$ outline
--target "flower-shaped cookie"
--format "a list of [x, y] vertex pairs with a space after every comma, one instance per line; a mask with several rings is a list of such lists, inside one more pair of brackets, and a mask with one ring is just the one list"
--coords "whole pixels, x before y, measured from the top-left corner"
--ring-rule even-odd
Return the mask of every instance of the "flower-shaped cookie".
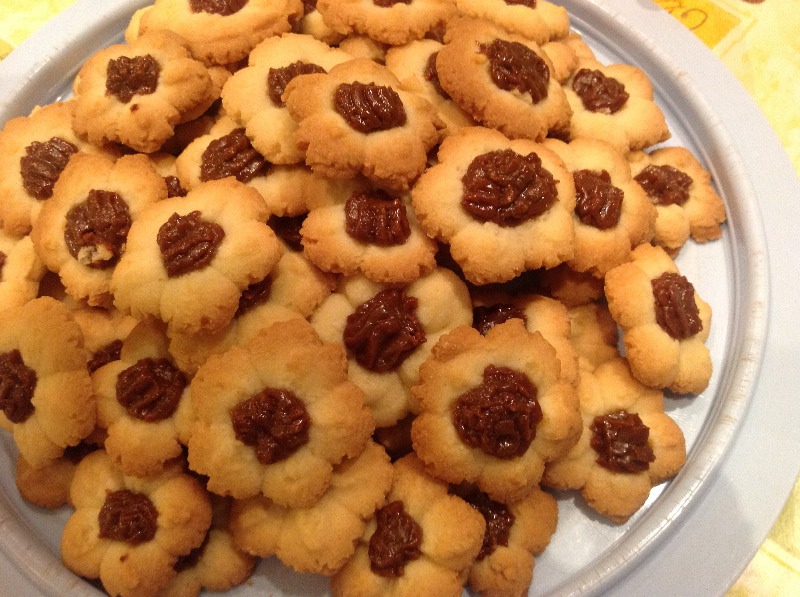
[[282, 96], [287, 85], [296, 75], [327, 72], [334, 66], [352, 58], [349, 54], [306, 35], [288, 33], [279, 37], [268, 38], [250, 53], [247, 67], [237, 71], [225, 85], [222, 92], [223, 106], [226, 112], [239, 126], [243, 126], [255, 149], [268, 161], [278, 164], [291, 164], [304, 161], [304, 156], [295, 143], [296, 124], [285, 107]]
[[83, 65], [76, 78], [75, 89], [76, 104], [73, 119], [73, 127], [76, 132], [97, 144], [109, 141], [119, 142], [138, 151], [150, 153], [159, 149], [173, 134], [175, 125], [199, 117], [215, 99], [215, 88], [206, 67], [192, 57], [185, 40], [171, 32], [160, 31], [144, 35], [129, 44], [115, 44], [101, 50], [91, 56]]
[[344, 343], [348, 350], [349, 376], [365, 393], [367, 403], [379, 428], [391, 425], [417, 409], [410, 392], [411, 388], [418, 380], [419, 367], [440, 337], [454, 328], [471, 322], [471, 303], [466, 286], [455, 274], [441, 267], [405, 287], [378, 284], [358, 275], [345, 278], [337, 291], [330, 296], [311, 317], [312, 324], [325, 342]]
[[353, 33], [366, 35], [379, 42], [392, 45], [402, 45], [413, 40], [422, 39], [425, 35], [443, 25], [456, 11], [455, 0], [346, 0], [317, 0], [317, 8], [326, 24], [334, 30], [345, 35]]
[[235, 547], [230, 527], [231, 500], [210, 494], [213, 512], [211, 525], [202, 544], [184, 556], [179, 557], [173, 567], [178, 573], [168, 586], [158, 594], [158, 597], [197, 597], [203, 589], [212, 592], [222, 592], [242, 584], [251, 576], [257, 559]]
[[298, 124], [296, 139], [299, 149], [306, 151], [306, 162], [315, 172], [335, 178], [351, 178], [360, 173], [380, 186], [400, 191], [406, 190], [425, 168], [428, 152], [440, 139], [439, 129], [444, 126], [432, 105], [420, 96], [403, 90], [398, 80], [387, 68], [368, 59], [358, 58], [335, 66], [326, 74], [308, 74], [295, 77], [287, 86], [283, 96], [288, 110]]
[[114, 303], [110, 290], [112, 274], [127, 245], [127, 237], [132, 224], [147, 207], [167, 197], [167, 189], [164, 179], [153, 169], [146, 155], [125, 155], [115, 161], [100, 155], [82, 154], [70, 160], [55, 186], [53, 196], [43, 207], [31, 232], [31, 238], [40, 257], [49, 270], [58, 274], [68, 294], [77, 301], [84, 300], [90, 305], [109, 307]]
[[334, 469], [330, 485], [319, 501], [307, 508], [288, 508], [277, 505], [262, 496], [235, 502], [232, 510], [231, 527], [235, 544], [246, 552], [262, 557], [277, 556], [284, 564], [300, 572], [331, 575], [338, 571], [353, 554], [357, 540], [362, 536], [367, 521], [383, 503], [392, 483], [392, 466], [384, 449], [371, 441], [360, 455], [344, 461]]
[[486, 522], [483, 544], [475, 562], [470, 568], [468, 581], [469, 587], [483, 596], [526, 595], [533, 576], [534, 557], [544, 551], [556, 529], [558, 514], [556, 499], [536, 486], [528, 496], [518, 501], [506, 503], [493, 500], [473, 485], [465, 483], [451, 488], [451, 492], [459, 496], [482, 514]]
[[242, 499], [262, 494], [278, 504], [293, 507], [307, 507], [319, 499], [330, 484], [334, 466], [347, 457], [354, 457], [363, 450], [374, 428], [372, 419], [363, 403], [363, 392], [347, 379], [347, 362], [341, 345], [323, 344], [306, 321], [292, 320], [274, 324], [245, 346], [234, 346], [224, 353], [210, 357], [198, 371], [190, 387], [195, 416], [188, 445], [190, 468], [209, 477], [208, 488], [216, 493]]
[[52, 196], [53, 187], [71, 157], [80, 151], [90, 153], [104, 153], [112, 157], [117, 154], [109, 148], [96, 147], [81, 138], [72, 130], [72, 120], [76, 102], [72, 101], [58, 102], [37, 108], [29, 115], [8, 120], [0, 133], [0, 195], [3, 199], [0, 203], [0, 224], [5, 231], [14, 235], [28, 234], [44, 202]]
[[87, 368], [91, 374], [104, 365], [108, 363], [119, 359], [123, 342], [138, 323], [136, 319], [113, 308], [107, 309], [96, 307], [80, 306], [72, 310], [73, 317], [80, 327], [83, 333], [85, 348], [88, 354]]
[[367, 187], [352, 192], [346, 199], [327, 206], [311, 210], [302, 227], [302, 241], [305, 255], [322, 270], [349, 275], [360, 273], [372, 280], [383, 283], [410, 283], [434, 269], [437, 244], [421, 230], [407, 194], [395, 196], [378, 189]]
[[48, 296], [32, 300], [23, 306], [8, 308], [2, 312], [3, 324], [0, 328], [0, 427], [12, 431], [16, 445], [21, 455], [34, 468], [41, 468], [61, 456], [67, 447], [76, 445], [94, 430], [96, 418], [96, 407], [90, 379], [86, 366], [87, 358], [80, 329], [65, 305]]
[[332, 277], [321, 272], [304, 258], [302, 253], [294, 252], [285, 245], [286, 250], [269, 276], [248, 286], [242, 293], [237, 310], [229, 324], [219, 331], [211, 333], [206, 332], [190, 333], [175, 332], [171, 334], [169, 349], [182, 369], [193, 375], [199, 366], [211, 355], [223, 352], [232, 345], [244, 345], [273, 323], [293, 319], [304, 319], [335, 289], [335, 282]]
[[608, 270], [629, 260], [631, 250], [640, 244], [651, 240], [656, 216], [655, 209], [639, 185], [631, 178], [631, 170], [624, 155], [603, 140], [579, 138], [567, 143], [553, 139], [546, 140], [544, 144], [562, 158], [575, 183], [576, 200], [573, 218], [575, 233], [575, 256], [566, 262], [570, 267], [578, 271], [587, 271], [601, 278]]
[[580, 60], [577, 70], [565, 83], [564, 88], [572, 113], [569, 129], [569, 138], [587, 137], [602, 139], [624, 154], [631, 150], [638, 150], [666, 140], [671, 136], [662, 111], [654, 101], [653, 88], [645, 72], [636, 66], [625, 64], [605, 65], [593, 59]]
[[468, 16], [489, 21], [512, 33], [518, 34], [539, 44], [543, 44], [552, 39], [564, 38], [569, 32], [569, 16], [565, 8], [544, 0], [518, 0], [514, 1], [498, 0], [456, 0], [457, 7], [462, 14]]
[[436, 57], [444, 44], [432, 39], [424, 39], [411, 42], [402, 46], [392, 47], [386, 51], [385, 64], [399, 80], [403, 89], [419, 94], [430, 102], [437, 110], [439, 116], [446, 126], [442, 134], [450, 134], [464, 126], [473, 126], [475, 122], [442, 88], [439, 82], [436, 65]]
[[172, 31], [184, 38], [194, 56], [208, 64], [230, 65], [246, 58], [251, 50], [268, 37], [290, 31], [292, 27], [292, 21], [303, 14], [303, 3], [299, 0], [156, 0], [153, 4], [138, 12], [126, 31], [126, 40], [134, 40], [150, 31]]
[[559, 156], [541, 144], [524, 139], [510, 140], [495, 130], [479, 127], [466, 127], [447, 137], [440, 146], [438, 155], [439, 163], [427, 169], [412, 190], [412, 202], [422, 229], [430, 236], [450, 245], [451, 254], [469, 281], [478, 284], [511, 280], [525, 270], [543, 267], [552, 268], [574, 255], [574, 229], [572, 215], [575, 204], [575, 187]]
[[265, 204], [258, 193], [232, 178], [210, 181], [194, 188], [185, 196], [155, 203], [142, 212], [129, 230], [127, 248], [112, 275], [111, 288], [117, 308], [140, 319], [153, 316], [167, 323], [171, 331], [194, 332], [219, 330], [229, 323], [236, 312], [241, 294], [253, 282], [264, 279], [274, 267], [283, 251], [281, 243], [265, 223], [268, 215]]
[[205, 182], [233, 176], [240, 182], [258, 191], [272, 214], [282, 216], [296, 216], [316, 206], [329, 204], [332, 199], [348, 192], [351, 186], [350, 181], [333, 181], [313, 173], [304, 165], [274, 165], [267, 161], [252, 145], [243, 128], [231, 118], [225, 115], [220, 117], [207, 133], [193, 140], [177, 158], [175, 166], [179, 180], [186, 189], [191, 189]]
[[473, 327], [484, 335], [495, 326], [513, 318], [521, 319], [530, 333], [539, 332], [548, 343], [555, 349], [560, 365], [562, 378], [574, 385], [578, 379], [578, 355], [570, 339], [570, 320], [567, 308], [557, 300], [544, 296], [526, 293], [511, 295], [489, 291], [483, 292], [478, 289], [473, 292]]
[[485, 527], [483, 516], [457, 496], [448, 494], [448, 485], [430, 476], [423, 463], [412, 453], [394, 463], [394, 481], [384, 506], [377, 510], [359, 541], [354, 555], [332, 579], [332, 591], [336, 597], [356, 594], [367, 597], [430, 595], [459, 597], [462, 593], [467, 569], [479, 552], [483, 539]]
[[497, 129], [510, 138], [526, 138], [537, 141], [542, 141], [550, 130], [562, 130], [569, 125], [571, 110], [551, 59], [536, 42], [503, 30], [487, 22], [470, 19], [463, 19], [448, 27], [444, 46], [436, 57], [436, 70], [440, 84], [446, 93], [463, 109], [477, 121], [491, 128]]
[[624, 522], [645, 503], [652, 487], [677, 474], [686, 459], [685, 441], [680, 427], [665, 413], [662, 391], [643, 386], [632, 377], [625, 359], [617, 358], [600, 365], [592, 372], [582, 370], [578, 393], [584, 429], [580, 440], [569, 453], [557, 461], [547, 465], [542, 484], [559, 489], [579, 489], [590, 508], [618, 523]]
[[570, 341], [579, 355], [579, 368], [591, 371], [601, 364], [618, 357], [619, 353], [617, 346], [618, 342], [618, 328], [605, 303], [589, 303], [569, 308], [570, 328]]
[[20, 455], [17, 459], [15, 469], [15, 483], [21, 497], [30, 503], [42, 508], [55, 509], [68, 503], [70, 486], [77, 466], [84, 457], [98, 447], [90, 442], [88, 438], [75, 446], [68, 446], [62, 456], [39, 468], [34, 468]]
[[159, 475], [146, 478], [124, 476], [103, 450], [98, 450], [85, 457], [75, 472], [70, 490], [70, 500], [75, 510], [66, 523], [61, 540], [61, 556], [65, 566], [80, 576], [91, 579], [99, 578], [108, 594], [129, 597], [156, 594], [167, 586], [177, 573], [174, 566], [180, 556], [186, 555], [201, 544], [211, 523], [212, 509], [208, 494], [196, 479], [183, 473], [181, 463], [176, 463]]
[[713, 240], [721, 236], [721, 225], [726, 219], [724, 203], [712, 186], [710, 174], [687, 148], [680, 147], [665, 147], [648, 152], [633, 152], [628, 157], [635, 180], [640, 184], [654, 204], [657, 214], [653, 243], [664, 247], [674, 257], [689, 237], [698, 242]]
[[436, 476], [452, 483], [468, 481], [497, 501], [515, 501], [529, 494], [539, 482], [546, 462], [553, 460], [567, 452], [576, 442], [580, 433], [580, 416], [574, 387], [562, 378], [555, 351], [539, 332], [529, 333], [520, 319], [512, 319], [494, 327], [484, 336], [472, 327], [460, 327], [439, 340], [430, 357], [420, 368], [420, 382], [411, 390], [419, 403], [420, 413], [412, 424], [412, 440], [417, 455], [430, 466]]
[[7, 308], [23, 305], [37, 296], [40, 282], [47, 270], [39, 258], [29, 236], [20, 237], [11, 235], [0, 229], [0, 311]]
[[711, 318], [711, 307], [697, 295], [691, 282], [681, 275], [676, 264], [662, 248], [644, 243], [632, 252], [632, 261], [611, 270], [605, 277], [605, 291], [610, 313], [622, 330], [625, 352], [635, 379], [649, 387], [666, 388], [679, 393], [701, 393], [707, 386], [712, 373], [712, 365], [709, 350], [705, 344], [710, 332]]
[[160, 473], [167, 462], [179, 456], [188, 437], [191, 414], [190, 401], [187, 395], [189, 379], [174, 363], [167, 350], [167, 340], [160, 325], [144, 320], [134, 328], [123, 343], [119, 359], [102, 366], [91, 375], [97, 402], [98, 426], [106, 430], [108, 435], [103, 444], [109, 456], [124, 474], [142, 477]]

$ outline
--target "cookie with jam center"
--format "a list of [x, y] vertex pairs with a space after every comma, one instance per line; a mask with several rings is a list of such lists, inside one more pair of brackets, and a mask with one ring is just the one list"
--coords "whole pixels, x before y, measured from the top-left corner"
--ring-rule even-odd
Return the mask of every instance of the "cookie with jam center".
[[230, 177], [225, 179], [205, 182], [189, 191], [187, 195], [155, 203], [148, 207], [131, 226], [126, 250], [112, 274], [111, 288], [117, 308], [137, 318], [155, 317], [168, 324], [168, 332], [215, 332], [225, 327], [235, 315], [242, 292], [253, 282], [264, 279], [276, 265], [283, 250], [280, 242], [266, 223], [269, 214], [262, 198], [256, 191]]
[[542, 267], [553, 268], [574, 256], [574, 226], [572, 218], [575, 202], [574, 184], [560, 157], [543, 145], [526, 139], [510, 140], [498, 131], [482, 127], [466, 127], [447, 137], [439, 147], [437, 164], [427, 169], [412, 189], [412, 203], [421, 227], [429, 236], [450, 245], [451, 254], [469, 281], [476, 284], [508, 281], [525, 271]]
[[581, 429], [577, 398], [574, 386], [562, 377], [555, 349], [537, 332], [529, 333], [521, 319], [514, 318], [491, 328], [485, 336], [472, 327], [462, 326], [439, 339], [428, 359], [420, 366], [419, 383], [412, 388], [412, 394], [419, 403], [420, 413], [412, 424], [411, 434], [415, 452], [430, 468], [434, 475], [451, 483], [470, 482], [497, 501], [512, 501], [524, 498], [538, 486], [546, 462], [555, 460], [564, 454], [577, 442]]
[[336, 66], [326, 74], [309, 74], [296, 77], [287, 85], [284, 97], [287, 109], [298, 124], [296, 142], [306, 155], [306, 162], [314, 172], [333, 178], [352, 178], [361, 173], [379, 187], [397, 191], [406, 191], [426, 167], [428, 151], [440, 140], [440, 131], [444, 126], [432, 105], [420, 96], [403, 90], [397, 78], [386, 67], [360, 57]]
[[326, 24], [335, 31], [343, 35], [360, 34], [382, 43], [395, 46], [421, 39], [431, 32], [444, 25], [456, 11], [455, 0], [354, 0], [318, 0], [317, 9]]
[[685, 462], [686, 450], [683, 433], [675, 421], [664, 412], [664, 398], [661, 390], [646, 387], [635, 380], [625, 359], [619, 357], [601, 364], [594, 371], [582, 370], [578, 391], [584, 430], [579, 441], [561, 460], [547, 464], [542, 482], [545, 486], [558, 489], [578, 489], [591, 509], [617, 523], [623, 523], [644, 505], [652, 488], [677, 474]]
[[218, 98], [219, 90], [205, 65], [194, 58], [183, 38], [169, 31], [155, 31], [127, 43], [111, 45], [93, 54], [80, 68], [74, 86], [76, 106], [72, 124], [75, 132], [96, 144], [110, 141], [120, 143], [140, 152], [151, 153], [156, 151], [172, 136], [177, 125], [198, 117]]
[[449, 24], [442, 48], [436, 57], [436, 68], [441, 87], [461, 108], [481, 124], [498, 130], [510, 138], [525, 138], [541, 142], [550, 130], [563, 130], [568, 126], [572, 111], [556, 74], [559, 69], [555, 68], [549, 55], [536, 43], [523, 37], [509, 33], [487, 22], [460, 17]]
[[111, 289], [111, 276], [127, 248], [129, 230], [133, 223], [147, 207], [167, 198], [167, 188], [164, 180], [153, 168], [145, 155], [130, 155], [119, 158], [116, 162], [100, 155], [82, 154], [71, 160], [55, 186], [53, 196], [44, 206], [31, 232], [31, 238], [38, 254], [48, 269], [58, 275], [68, 295], [77, 301], [85, 300], [90, 306], [112, 307], [113, 301]]
[[292, 30], [292, 21], [303, 15], [303, 3], [299, 0], [156, 0], [152, 4], [136, 12], [125, 32], [126, 39], [130, 42], [151, 31], [171, 31], [183, 37], [194, 56], [208, 65], [232, 65], [246, 58], [250, 51], [266, 38]]
[[710, 333], [712, 311], [710, 306], [700, 297], [689, 280], [681, 274], [678, 267], [663, 248], [646, 243], [636, 248], [631, 254], [631, 261], [609, 271], [605, 278], [605, 291], [609, 310], [622, 331], [622, 339], [633, 376], [644, 385], [656, 388], [667, 388], [675, 392], [697, 394], [707, 388], [712, 372], [712, 364], [709, 350], [705, 343]]

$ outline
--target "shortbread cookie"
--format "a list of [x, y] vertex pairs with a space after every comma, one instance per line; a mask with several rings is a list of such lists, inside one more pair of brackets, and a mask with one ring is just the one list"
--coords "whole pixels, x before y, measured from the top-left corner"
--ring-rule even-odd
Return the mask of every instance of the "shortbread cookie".
[[632, 252], [632, 261], [611, 270], [605, 277], [605, 291], [610, 312], [622, 330], [625, 353], [635, 378], [645, 385], [657, 388], [666, 388], [679, 393], [701, 393], [707, 386], [712, 373], [712, 365], [709, 350], [705, 343], [710, 333], [711, 307], [697, 295], [691, 282], [681, 275], [676, 264], [662, 248], [644, 243]]
[[141, 152], [155, 152], [173, 135], [176, 124], [199, 117], [211, 104], [215, 98], [212, 80], [205, 66], [193, 58], [183, 38], [167, 31], [157, 31], [140, 37], [129, 44], [115, 44], [98, 51], [84, 63], [77, 76], [75, 87], [76, 106], [73, 118], [73, 129], [96, 144], [108, 141], [119, 142]]
[[469, 571], [468, 586], [483, 596], [526, 595], [534, 573], [534, 556], [543, 552], [556, 529], [558, 517], [558, 508], [555, 498], [537, 487], [524, 499], [508, 503], [499, 502], [491, 499], [473, 485], [464, 483], [450, 489], [484, 516], [486, 526], [482, 548]]
[[211, 523], [212, 511], [209, 496], [197, 480], [183, 473], [181, 464], [176, 464], [157, 476], [142, 479], [123, 475], [103, 450], [98, 450], [83, 459], [75, 472], [69, 498], [76, 509], [67, 522], [61, 538], [61, 556], [66, 567], [82, 577], [99, 580], [108, 594], [129, 597], [156, 594], [167, 586], [177, 573], [174, 566], [178, 559], [200, 546]]
[[421, 39], [428, 33], [445, 23], [456, 11], [454, 0], [414, 0], [413, 2], [405, 0], [317, 0], [317, 8], [326, 24], [334, 30], [345, 35], [353, 33], [365, 35], [377, 41], [391, 45], [401, 45], [413, 40]]
[[85, 300], [89, 305], [110, 307], [114, 301], [110, 291], [112, 273], [126, 249], [128, 233], [133, 223], [147, 207], [167, 198], [167, 188], [164, 180], [155, 170], [145, 155], [125, 155], [115, 162], [103, 156], [84, 154], [71, 159], [55, 186], [53, 197], [44, 205], [30, 235], [38, 254], [48, 268], [59, 275], [67, 293], [76, 300]]
[[190, 189], [204, 182], [230, 177], [234, 177], [240, 182], [255, 189], [265, 202], [271, 214], [293, 216], [306, 212], [313, 207], [329, 204], [334, 198], [349, 192], [350, 181], [332, 181], [315, 174], [303, 165], [274, 165], [267, 161], [252, 145], [243, 128], [227, 115], [222, 115], [207, 134], [196, 138], [178, 157], [175, 164], [179, 180], [185, 188]]
[[123, 343], [119, 359], [102, 366], [91, 375], [97, 403], [98, 426], [108, 431], [104, 446], [110, 458], [124, 474], [142, 477], [159, 474], [169, 461], [181, 455], [184, 445], [188, 440], [191, 410], [187, 391], [190, 378], [178, 368], [168, 352], [168, 343], [161, 326], [144, 320], [134, 328]]
[[336, 47], [346, 52], [354, 58], [366, 58], [372, 60], [381, 65], [385, 64], [385, 57], [389, 46], [364, 35], [350, 34], [340, 41]]
[[140, 319], [151, 315], [166, 322], [171, 330], [181, 332], [217, 331], [227, 325], [236, 312], [241, 294], [250, 284], [267, 276], [278, 261], [282, 252], [281, 244], [266, 224], [267, 209], [258, 193], [233, 179], [206, 182], [195, 187], [185, 196], [155, 203], [141, 213], [129, 231], [127, 248], [114, 271], [111, 286], [117, 308]]
[[558, 300], [568, 307], [572, 307], [589, 303], [603, 298], [603, 279], [599, 278], [588, 272], [579, 272], [571, 268], [568, 264], [564, 263], [551, 269], [535, 271], [535, 275], [539, 287], [542, 293]]
[[552, 138], [543, 143], [562, 158], [575, 183], [576, 200], [573, 218], [575, 233], [575, 254], [567, 263], [573, 269], [580, 272], [587, 271], [601, 279], [608, 270], [629, 260], [631, 250], [637, 246], [652, 239], [657, 212], [638, 183], [633, 180], [630, 167], [625, 157], [611, 145], [599, 139], [579, 139], [567, 143]]
[[294, 319], [303, 319], [311, 314], [317, 306], [323, 302], [335, 287], [335, 280], [330, 276], [321, 272], [301, 255], [287, 248], [272, 273], [263, 280], [254, 283], [242, 292], [236, 312], [230, 323], [220, 331], [212, 333], [185, 333], [175, 332], [171, 334], [169, 350], [182, 370], [192, 375], [213, 354], [218, 354], [235, 345], [244, 345], [273, 323]]
[[243, 127], [254, 148], [268, 161], [275, 164], [293, 164], [304, 161], [304, 155], [295, 142], [296, 123], [286, 109], [282, 95], [288, 83], [297, 75], [328, 72], [335, 65], [351, 59], [349, 54], [306, 35], [289, 33], [282, 36], [268, 38], [252, 51], [248, 59], [248, 66], [236, 72], [223, 89], [223, 105], [227, 114]]
[[618, 328], [605, 303], [592, 302], [569, 309], [570, 327], [570, 340], [578, 354], [580, 368], [592, 371], [600, 365], [619, 356], [617, 345], [618, 341]]
[[550, 58], [536, 43], [523, 37], [506, 32], [486, 22], [469, 19], [463, 19], [448, 27], [444, 47], [440, 50], [436, 59], [436, 69], [441, 86], [454, 101], [477, 121], [512, 138], [526, 138], [540, 142], [550, 130], [561, 130], [569, 125], [571, 110]]
[[425, 168], [427, 153], [440, 139], [439, 131], [444, 125], [431, 104], [416, 94], [404, 91], [396, 77], [385, 67], [367, 59], [359, 58], [337, 65], [326, 74], [309, 74], [295, 77], [287, 86], [283, 97], [289, 112], [298, 124], [296, 139], [299, 149], [306, 151], [306, 163], [317, 173], [336, 178], [351, 178], [360, 173], [380, 186], [400, 191], [406, 190]]
[[111, 148], [99, 148], [78, 137], [72, 128], [72, 120], [75, 107], [75, 101], [65, 101], [38, 107], [28, 116], [19, 117], [7, 121], [0, 132], [0, 224], [7, 233], [20, 236], [28, 233], [42, 206], [52, 195], [54, 185], [72, 156], [78, 152], [116, 154]]
[[520, 35], [541, 45], [551, 40], [564, 38], [570, 32], [569, 16], [565, 8], [543, 0], [455, 0], [461, 14], [491, 22], [509, 32]]
[[293, 32], [313, 36], [314, 38], [332, 46], [336, 46], [345, 36], [337, 32], [325, 23], [321, 13], [316, 9], [317, 0], [303, 0], [303, 16], [293, 24]]
[[721, 225], [726, 219], [724, 203], [711, 184], [711, 176], [688, 149], [681, 147], [663, 147], [649, 153], [633, 152], [629, 157], [634, 178], [643, 188], [655, 206], [657, 213], [653, 243], [664, 247], [669, 254], [675, 255], [689, 237], [700, 243], [719, 238], [722, 232]]
[[40, 282], [46, 272], [46, 268], [38, 256], [29, 236], [18, 237], [7, 233], [0, 229], [0, 311], [7, 308], [20, 306], [37, 297]]
[[543, 479], [543, 484], [559, 489], [579, 489], [589, 506], [602, 515], [618, 523], [623, 523], [645, 503], [652, 487], [674, 476], [684, 464], [686, 457], [685, 441], [681, 428], [664, 412], [663, 393], [659, 390], [645, 387], [634, 379], [624, 359], [618, 358], [599, 365], [593, 372], [582, 370], [579, 393], [584, 429], [578, 444], [563, 458], [548, 464]]
[[216, 493], [242, 499], [262, 494], [277, 504], [290, 507], [308, 507], [321, 497], [331, 482], [333, 467], [347, 457], [354, 457], [363, 450], [374, 428], [374, 423], [364, 404], [362, 391], [347, 378], [347, 363], [342, 345], [323, 344], [307, 321], [294, 320], [276, 323], [243, 347], [233, 347], [224, 353], [210, 357], [198, 371], [191, 384], [191, 394], [196, 418], [192, 427], [188, 455], [190, 468], [208, 477], [208, 488]]
[[91, 373], [108, 363], [119, 359], [123, 342], [139, 321], [122, 313], [115, 308], [105, 309], [80, 305], [72, 311], [72, 316], [81, 328], [84, 339], [84, 345], [88, 355], [87, 368]]
[[222, 592], [242, 584], [251, 576], [257, 559], [239, 550], [234, 544], [232, 534], [229, 528], [230, 520], [231, 500], [210, 494], [213, 512], [211, 525], [202, 544], [184, 556], [180, 557], [173, 566], [177, 574], [169, 585], [159, 593], [157, 597], [197, 597], [203, 589], [212, 592]]
[[[542, 51], [549, 57], [553, 67], [552, 76], [560, 83], [565, 82], [575, 71], [580, 61], [580, 57], [574, 46], [565, 39], [562, 40], [550, 41], [541, 45]], [[563, 130], [553, 132], [563, 132]]]
[[410, 413], [418, 411], [409, 389], [418, 381], [419, 366], [427, 357], [439, 338], [457, 326], [470, 324], [472, 316], [470, 299], [466, 286], [450, 271], [438, 268], [408, 286], [377, 284], [360, 275], [345, 278], [337, 290], [312, 314], [311, 323], [325, 342], [344, 343], [348, 351], [349, 376], [365, 393], [367, 403], [379, 428], [392, 425]]
[[96, 418], [96, 405], [86, 365], [87, 357], [80, 328], [75, 322], [66, 306], [55, 299], [43, 297], [32, 300], [23, 306], [8, 308], [2, 312], [3, 324], [0, 328], [0, 415], [3, 428], [12, 431], [15, 443], [22, 457], [34, 468], [40, 468], [59, 458], [67, 447], [76, 445], [94, 429]]
[[450, 98], [439, 82], [436, 66], [436, 57], [444, 44], [430, 38], [411, 42], [402, 46], [390, 48], [386, 53], [385, 64], [399, 80], [403, 89], [424, 96], [437, 110], [439, 116], [447, 127], [441, 132], [445, 135], [450, 134], [464, 126], [475, 125], [474, 120]]
[[371, 441], [359, 456], [345, 460], [335, 468], [328, 488], [319, 501], [307, 508], [288, 508], [277, 505], [263, 496], [235, 502], [232, 511], [231, 528], [236, 545], [247, 552], [262, 557], [276, 555], [281, 562], [298, 572], [331, 575], [338, 571], [353, 554], [358, 540], [364, 532], [366, 522], [382, 504], [392, 484], [393, 469], [385, 450]]
[[420, 228], [408, 194], [395, 196], [378, 189], [367, 188], [353, 192], [347, 199], [329, 206], [311, 210], [304, 222], [301, 230], [304, 253], [310, 261], [324, 271], [350, 275], [360, 273], [372, 280], [383, 283], [410, 283], [434, 269], [437, 246]]
[[548, 343], [555, 349], [560, 365], [560, 376], [572, 385], [576, 384], [578, 377], [578, 355], [570, 340], [570, 323], [569, 314], [566, 307], [555, 299], [535, 294], [507, 295], [495, 292], [482, 292], [478, 289], [472, 293], [473, 299], [473, 319], [472, 326], [484, 335], [495, 326], [513, 318], [522, 319], [528, 332], [539, 332]]
[[671, 135], [661, 109], [654, 101], [653, 88], [645, 72], [633, 65], [623, 64], [605, 65], [593, 59], [580, 60], [575, 73], [565, 82], [564, 87], [567, 99], [572, 110], [572, 117], [569, 124], [569, 138], [587, 137], [602, 139], [623, 153], [644, 148], [667, 140]]
[[497, 131], [480, 127], [467, 127], [446, 138], [439, 147], [438, 164], [427, 169], [412, 190], [412, 202], [422, 229], [430, 236], [450, 245], [450, 253], [469, 281], [478, 284], [510, 280], [525, 270], [555, 266], [572, 257], [574, 252], [574, 231], [572, 215], [575, 204], [574, 184], [561, 159], [543, 145], [524, 139], [510, 140]]
[[126, 38], [130, 41], [152, 30], [170, 30], [185, 38], [193, 55], [208, 64], [219, 65], [229, 65], [244, 59], [255, 46], [268, 37], [290, 31], [293, 21], [303, 15], [303, 3], [299, 0], [155, 0], [153, 5], [138, 13], [126, 31]]
[[68, 503], [71, 482], [78, 464], [83, 457], [99, 447], [83, 441], [75, 446], [67, 447], [62, 456], [40, 468], [34, 468], [21, 456], [17, 457], [15, 469], [15, 478], [16, 486], [21, 495], [27, 502], [42, 508], [53, 509], [58, 508]]
[[560, 366], [554, 348], [538, 333], [529, 333], [520, 319], [511, 319], [494, 327], [484, 336], [471, 327], [460, 327], [440, 339], [428, 359], [420, 367], [420, 382], [411, 390], [419, 403], [420, 413], [412, 424], [412, 439], [416, 453], [438, 477], [452, 483], [471, 482], [493, 499], [500, 501], [516, 501], [528, 495], [539, 484], [545, 463], [563, 455], [577, 442], [581, 428], [575, 388], [560, 376]]
[[359, 595], [371, 597], [421, 595], [430, 595], [459, 597], [462, 593], [467, 570], [480, 550], [485, 529], [484, 517], [457, 496], [449, 494], [447, 485], [429, 475], [423, 463], [413, 453], [394, 463], [394, 481], [385, 502], [368, 524], [356, 547], [355, 554], [331, 580], [333, 596]]

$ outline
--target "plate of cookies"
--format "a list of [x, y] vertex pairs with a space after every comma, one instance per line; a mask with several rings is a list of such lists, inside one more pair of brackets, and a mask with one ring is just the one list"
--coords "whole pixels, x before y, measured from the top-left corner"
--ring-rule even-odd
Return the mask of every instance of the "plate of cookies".
[[[748, 112], [755, 146], [746, 150], [734, 117], [751, 109], [743, 93], [687, 32], [648, 2], [564, 0], [128, 0], [101, 4], [80, 0], [0, 63], [0, 528], [0, 567], [18, 593], [50, 595], [192, 596], [206, 591], [240, 595], [544, 595], [678, 593], [704, 582], [706, 592], [724, 592], [766, 532], [797, 471], [778, 421], [797, 412], [760, 406], [798, 373], [775, 375], [774, 324], [787, 316], [774, 296], [792, 296], [769, 271], [788, 252], [786, 225], [762, 210], [767, 193], [796, 183], [781, 167], [787, 161], [757, 115]], [[735, 538], [734, 557], [718, 567], [719, 553], [693, 557], [709, 538]], [[761, 500], [759, 515], [728, 511], [730, 492]], [[774, 177], [752, 176], [755, 148], [778, 170]], [[767, 447], [778, 463], [751, 478]]]

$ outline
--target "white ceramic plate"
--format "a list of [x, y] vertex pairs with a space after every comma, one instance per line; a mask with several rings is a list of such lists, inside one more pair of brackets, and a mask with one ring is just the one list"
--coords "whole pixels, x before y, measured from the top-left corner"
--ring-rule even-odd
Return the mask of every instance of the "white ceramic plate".
[[[667, 409], [684, 430], [690, 451], [686, 467], [672, 482], [656, 489], [644, 509], [623, 526], [611, 525], [591, 513], [574, 494], [559, 495], [559, 527], [550, 546], [537, 561], [531, 595], [559, 594], [678, 595], [724, 593], [756, 551], [776, 517], [798, 472], [800, 401], [793, 399], [800, 384], [800, 334], [793, 324], [799, 307], [800, 279], [792, 273], [800, 245], [794, 235], [800, 216], [800, 184], [784, 151], [758, 109], [723, 65], [693, 35], [648, 0], [564, 0], [573, 24], [604, 61], [638, 65], [649, 74], [674, 136], [669, 143], [688, 147], [705, 163], [727, 205], [728, 219], [723, 239], [703, 246], [688, 245], [677, 263], [715, 312], [709, 344], [715, 369], [709, 388], [699, 397], [669, 399]], [[0, 123], [68, 95], [72, 78], [84, 60], [104, 45], [118, 42], [131, 14], [148, 0], [80, 0], [14, 51], [0, 66]], [[58, 558], [59, 535], [70, 509], [47, 512], [30, 507], [19, 497], [14, 484], [15, 447], [5, 432], [0, 440], [0, 577], [8, 594], [97, 595], [98, 591], [63, 568]], [[293, 574], [272, 559], [263, 561], [249, 584], [230, 593], [234, 595], [315, 595], [327, 592], [327, 579]]]

